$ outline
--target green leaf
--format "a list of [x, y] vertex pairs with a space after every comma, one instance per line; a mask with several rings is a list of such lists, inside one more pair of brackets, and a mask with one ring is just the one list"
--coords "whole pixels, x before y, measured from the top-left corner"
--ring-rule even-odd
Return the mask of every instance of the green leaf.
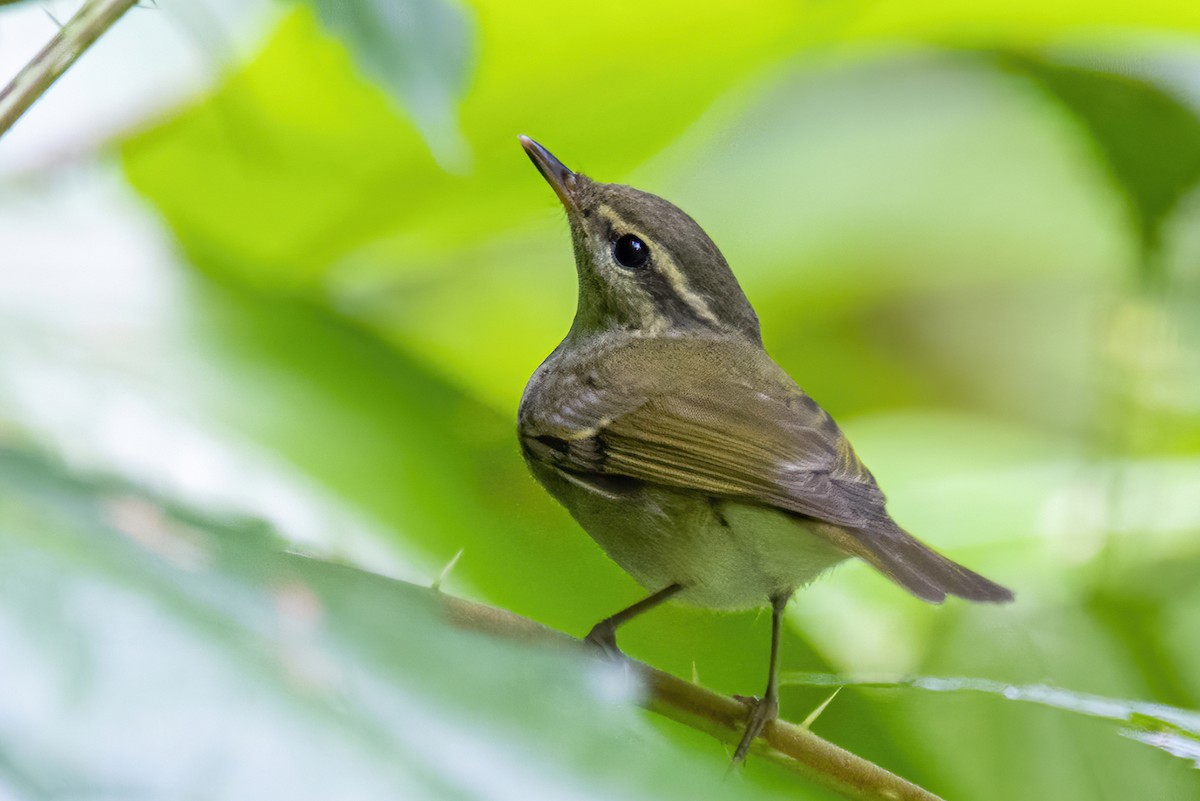
[[1087, 133], [1100, 160], [1128, 204], [1133, 226], [1143, 249], [1142, 278], [1150, 284], [1163, 281], [1161, 258], [1163, 228], [1182, 198], [1200, 182], [1200, 118], [1188, 105], [1149, 81], [1116, 72], [1081, 67], [1017, 54], [1000, 55], [1000, 62], [1005, 68], [1027, 75], [1067, 109]]
[[1169, 705], [1108, 697], [1069, 690], [1044, 684], [1018, 685], [976, 678], [913, 676], [840, 676], [835, 674], [793, 673], [781, 677], [781, 683], [819, 687], [839, 687], [854, 686], [880, 688], [911, 688], [937, 692], [976, 692], [999, 696], [1007, 700], [1042, 705], [1085, 716], [1101, 718], [1129, 725], [1120, 730], [1121, 734], [1191, 761], [1200, 769], [1200, 712], [1176, 708]]
[[466, 87], [472, 65], [473, 25], [467, 11], [460, 3], [449, 0], [308, 0], [324, 26], [346, 44], [360, 70], [389, 90], [412, 115], [438, 160], [446, 167], [461, 170], [467, 166], [470, 154], [457, 123], [455, 107]]
[[[433, 591], [287, 553], [278, 539], [251, 521], [214, 519], [165, 504], [121, 482], [71, 476], [49, 460], [24, 452], [0, 448], [0, 669], [11, 692], [0, 693], [0, 789], [27, 797], [92, 796], [326, 799], [601, 798], [691, 799], [711, 793], [727, 767], [721, 749], [689, 757], [667, 743], [630, 705], [640, 691], [620, 667], [556, 647], [504, 642], [454, 629], [440, 615]], [[771, 795], [736, 783], [721, 788], [732, 799], [766, 799]], [[825, 797], [793, 786], [790, 798]]]

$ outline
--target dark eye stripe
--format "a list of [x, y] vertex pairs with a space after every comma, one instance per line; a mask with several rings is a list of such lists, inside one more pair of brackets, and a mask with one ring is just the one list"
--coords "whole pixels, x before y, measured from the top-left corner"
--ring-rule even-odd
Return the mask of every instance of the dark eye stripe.
[[639, 284], [653, 304], [658, 314], [677, 325], [696, 325], [708, 327], [712, 323], [703, 317], [682, 297], [678, 293], [677, 288], [664, 276], [654, 269], [638, 271]]

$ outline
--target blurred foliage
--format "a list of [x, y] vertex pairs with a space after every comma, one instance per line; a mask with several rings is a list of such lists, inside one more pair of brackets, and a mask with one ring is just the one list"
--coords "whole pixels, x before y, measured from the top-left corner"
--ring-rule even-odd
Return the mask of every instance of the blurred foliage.
[[1124, 75], [1009, 56], [1000, 63], [1032, 76], [1077, 116], [1131, 207], [1135, 228], [1145, 249], [1144, 277], [1151, 285], [1162, 281], [1160, 256], [1163, 228], [1175, 208], [1200, 179], [1200, 120], [1185, 104], [1149, 82]]
[[412, 0], [403, 4], [378, 0], [311, 0], [317, 15], [329, 30], [343, 41], [361, 70], [390, 89], [412, 114], [432, 151], [448, 166], [460, 166], [466, 157], [455, 119], [455, 104], [466, 85], [472, 62], [472, 31], [465, 12], [457, 4], [443, 0]]
[[[23, 690], [0, 698], [0, 786], [13, 798], [87, 797], [330, 798], [520, 797], [536, 791], [542, 797], [692, 799], [720, 780], [722, 764], [671, 749], [635, 718], [628, 704], [638, 690], [618, 666], [535, 645], [521, 646], [451, 629], [441, 620], [429, 592], [357, 570], [284, 553], [281, 544], [254, 521], [207, 519], [111, 481], [71, 477], [41, 457], [0, 449], [0, 626], [6, 682]], [[742, 786], [734, 796], [761, 800], [775, 796]]]
[[[808, 3], [582, 4], [314, 2], [276, 6], [267, 38], [209, 89], [116, 136], [112, 151], [89, 153], [0, 184], [0, 439], [16, 444], [0, 458], [4, 606], [0, 658], [40, 705], [0, 707], [0, 778], [19, 795], [49, 794], [64, 775], [89, 788], [196, 789], [190, 753], [230, 778], [210, 794], [474, 797], [698, 794], [724, 768], [724, 752], [708, 739], [605, 702], [587, 668], [446, 631], [403, 587], [288, 550], [428, 584], [463, 549], [444, 586], [578, 634], [641, 593], [527, 476], [513, 439], [514, 408], [526, 378], [569, 326], [575, 291], [568, 236], [555, 200], [515, 144], [527, 132], [593, 178], [632, 183], [676, 201], [714, 235], [760, 313], [769, 350], [844, 426], [889, 495], [897, 519], [933, 544], [1018, 591], [1011, 608], [925, 607], [855, 563], [805, 591], [792, 606], [782, 660], [787, 671], [962, 676], [1196, 710], [1200, 702], [1200, 314], [1199, 9], [1188, 3]], [[847, 687], [813, 725], [819, 733], [950, 798], [1189, 798], [1200, 790], [1194, 757], [1144, 747], [1100, 719], [984, 694]], [[622, 643], [635, 656], [724, 692], [757, 692], [766, 662], [768, 619], [670, 606], [632, 624]], [[135, 534], [150, 527], [205, 543], [201, 567], [180, 565]], [[731, 793], [767, 797], [796, 783], [753, 762]], [[791, 685], [783, 693], [784, 715], [800, 720], [827, 697], [828, 688]], [[182, 744], [152, 777], [126, 760], [174, 737]], [[450, 744], [477, 749], [490, 781], [464, 784]], [[87, 737], [123, 722], [111, 770]], [[312, 684], [312, 667], [365, 678], [356, 690]]]

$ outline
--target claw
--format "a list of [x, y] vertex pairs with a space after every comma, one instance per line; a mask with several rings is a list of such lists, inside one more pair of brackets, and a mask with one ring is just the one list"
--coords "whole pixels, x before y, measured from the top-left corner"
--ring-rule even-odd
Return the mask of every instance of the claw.
[[739, 701], [750, 707], [750, 711], [747, 719], [746, 728], [734, 754], [731, 767], [735, 767], [745, 760], [753, 740], [761, 734], [767, 723], [777, 720], [779, 709], [777, 698], [758, 698], [743, 696], [733, 696]]

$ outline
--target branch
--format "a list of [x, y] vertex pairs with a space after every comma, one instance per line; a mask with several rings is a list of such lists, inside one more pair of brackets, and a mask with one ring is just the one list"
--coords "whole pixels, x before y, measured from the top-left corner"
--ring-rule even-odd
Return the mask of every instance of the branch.
[[[779, 720], [767, 726], [764, 733], [751, 747], [753, 752], [853, 801], [942, 801], [939, 797], [896, 775], [821, 738], [805, 728]], [[739, 741], [748, 709], [743, 703], [670, 675], [639, 662], [631, 661], [631, 665], [641, 676], [647, 689], [643, 705], [652, 711], [732, 745]], [[451, 622], [464, 628], [527, 641], [550, 641], [580, 646], [580, 641], [511, 612], [437, 593]]]
[[13, 79], [0, 93], [0, 136], [7, 132], [12, 126], [88, 48], [130, 8], [139, 0], [87, 0], [79, 10], [58, 32], [50, 41]]

